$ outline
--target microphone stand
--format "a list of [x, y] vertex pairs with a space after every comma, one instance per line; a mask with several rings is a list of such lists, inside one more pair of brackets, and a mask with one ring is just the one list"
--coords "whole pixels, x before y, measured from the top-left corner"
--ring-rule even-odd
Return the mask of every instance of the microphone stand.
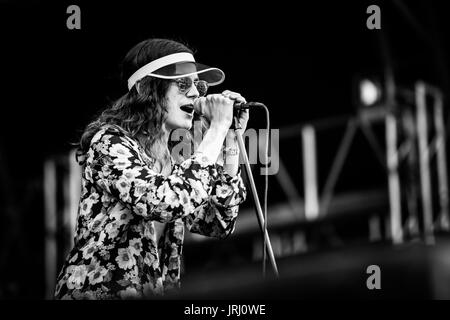
[[245, 167], [248, 179], [250, 184], [251, 190], [255, 204], [256, 211], [259, 224], [264, 238], [266, 242], [266, 250], [273, 268], [274, 273], [277, 279], [279, 276], [278, 271], [271, 244], [267, 229], [263, 227], [265, 227], [264, 218], [258, 196], [248, 157], [242, 135], [241, 131], [242, 127], [241, 128], [239, 121], [238, 116], [235, 112], [234, 117], [234, 121], [231, 127], [234, 131], [239, 145], [240, 153], [244, 162]]

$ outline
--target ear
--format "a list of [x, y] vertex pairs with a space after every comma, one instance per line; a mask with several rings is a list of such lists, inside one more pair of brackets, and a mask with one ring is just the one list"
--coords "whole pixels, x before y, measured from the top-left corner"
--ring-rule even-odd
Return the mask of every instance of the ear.
[[137, 83], [135, 84], [137, 93], [140, 95], [140, 81], [137, 81], [139, 82], [135, 82]]

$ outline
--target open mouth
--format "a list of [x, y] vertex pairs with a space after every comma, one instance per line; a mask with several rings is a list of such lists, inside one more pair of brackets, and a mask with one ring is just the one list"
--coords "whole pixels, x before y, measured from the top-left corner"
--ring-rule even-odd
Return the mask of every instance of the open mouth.
[[184, 105], [180, 107], [181, 110], [187, 113], [192, 114], [194, 110], [194, 108], [193, 104], [186, 104], [188, 105]]

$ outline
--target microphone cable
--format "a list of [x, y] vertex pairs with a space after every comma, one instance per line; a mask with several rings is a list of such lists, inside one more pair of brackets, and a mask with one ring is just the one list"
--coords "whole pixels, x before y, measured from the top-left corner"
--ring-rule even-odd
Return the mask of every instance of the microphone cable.
[[263, 276], [265, 279], [266, 275], [267, 251], [267, 241], [265, 235], [267, 231], [268, 220], [267, 215], [268, 188], [268, 155], [269, 143], [270, 121], [270, 117], [268, 108], [263, 104], [259, 105], [264, 108], [266, 115], [266, 124], [267, 122], [266, 128], [265, 151], [264, 155], [265, 159], [265, 178], [264, 201], [264, 228], [263, 226], [264, 232], [263, 237], [264, 241], [263, 246], [263, 262], [262, 260], [263, 268]]
[[263, 278], [267, 277], [266, 276], [267, 252], [267, 240], [265, 236], [268, 231], [267, 230], [268, 221], [267, 216], [268, 187], [268, 155], [269, 143], [270, 121], [270, 114], [267, 106], [262, 103], [256, 102], [252, 102], [248, 104], [252, 107], [260, 107], [265, 110], [266, 120], [265, 145], [264, 159], [265, 163], [265, 177], [264, 200], [264, 210], [263, 214], [264, 218], [263, 231], [263, 244], [262, 251], [263, 249], [262, 262], [262, 268]]

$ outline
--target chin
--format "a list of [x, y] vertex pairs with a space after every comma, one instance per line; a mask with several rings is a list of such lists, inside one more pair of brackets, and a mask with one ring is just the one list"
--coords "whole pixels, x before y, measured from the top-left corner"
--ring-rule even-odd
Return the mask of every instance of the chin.
[[190, 130], [192, 126], [192, 121], [188, 121], [180, 123], [179, 123], [169, 126], [170, 130], [181, 129]]
[[187, 120], [183, 121], [179, 121], [172, 123], [166, 123], [168, 129], [171, 130], [181, 129], [190, 130], [192, 127], [192, 120]]
[[192, 121], [190, 122], [183, 127], [183, 129], [190, 130], [192, 127]]
[[181, 127], [184, 128], [182, 129], [190, 130], [192, 126], [192, 119], [184, 121], [183, 122]]

